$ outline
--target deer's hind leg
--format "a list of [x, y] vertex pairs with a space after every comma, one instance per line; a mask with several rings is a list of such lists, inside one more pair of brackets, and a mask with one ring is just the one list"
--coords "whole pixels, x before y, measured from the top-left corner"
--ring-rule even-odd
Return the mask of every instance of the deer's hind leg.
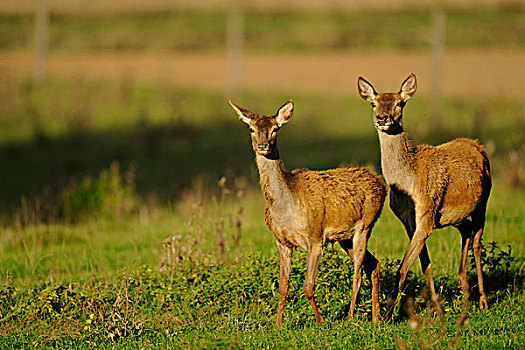
[[479, 305], [480, 309], [488, 309], [488, 302], [486, 294], [484, 290], [484, 284], [483, 280], [481, 259], [482, 245], [481, 239], [483, 234], [485, 221], [486, 203], [478, 209], [472, 213], [473, 244], [473, 251], [475, 259], [476, 265], [479, 292], [480, 296]]
[[354, 271], [351, 303], [347, 320], [353, 317], [358, 296], [362, 281], [362, 269], [370, 277], [372, 288], [372, 321], [376, 322], [380, 321], [379, 294], [379, 274], [380, 266], [379, 262], [366, 248], [369, 233], [361, 229], [353, 238], [352, 240], [345, 240], [338, 242], [342, 247], [354, 261]]
[[380, 264], [378, 260], [366, 249], [365, 254], [364, 261], [363, 261], [365, 273], [370, 277], [372, 290], [372, 322], [378, 322], [381, 320], [380, 311], [379, 297], [380, 291], [379, 276], [380, 272]]
[[456, 227], [460, 231], [462, 238], [462, 246], [461, 255], [458, 273], [458, 283], [461, 288], [464, 295], [467, 295], [469, 292], [469, 288], [468, 277], [466, 269], [468, 250], [471, 241], [472, 235], [472, 223], [470, 220], [466, 220]]

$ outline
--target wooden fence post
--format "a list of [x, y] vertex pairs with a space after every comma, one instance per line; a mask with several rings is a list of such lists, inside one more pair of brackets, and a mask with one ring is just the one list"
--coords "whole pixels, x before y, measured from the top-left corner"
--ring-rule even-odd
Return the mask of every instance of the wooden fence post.
[[431, 111], [432, 123], [436, 131], [439, 130], [442, 126], [441, 120], [443, 104], [443, 81], [444, 71], [443, 71], [445, 51], [446, 41], [446, 17], [442, 9], [436, 6], [433, 10], [432, 17], [432, 24], [433, 28], [432, 41], [431, 76]]
[[46, 67], [48, 44], [48, 25], [49, 21], [48, 16], [48, 11], [47, 0], [36, 0], [35, 25], [34, 37], [35, 53], [34, 81], [37, 85], [44, 81], [46, 73]]
[[226, 19], [226, 61], [225, 92], [229, 97], [239, 91], [242, 86], [243, 72], [243, 45], [244, 41], [243, 22], [243, 16], [241, 11], [234, 6], [229, 12]]

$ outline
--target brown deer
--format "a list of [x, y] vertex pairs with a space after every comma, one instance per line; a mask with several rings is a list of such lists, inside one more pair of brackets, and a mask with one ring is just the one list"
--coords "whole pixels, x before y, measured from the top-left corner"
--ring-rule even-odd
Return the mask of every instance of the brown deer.
[[476, 263], [479, 292], [480, 293], [479, 308], [488, 309], [487, 297], [484, 291], [481, 261], [481, 240], [484, 227], [486, 207], [491, 188], [491, 180], [489, 160], [485, 150], [474, 140], [459, 138], [438, 146], [419, 145], [413, 149], [403, 127], [402, 114], [404, 105], [416, 92], [417, 84], [415, 75], [411, 74], [402, 84], [399, 93], [377, 93], [372, 85], [360, 76], [358, 80], [358, 90], [362, 98], [371, 103], [373, 111], [374, 122], [378, 132], [381, 151], [381, 163], [383, 175], [390, 188], [390, 207], [404, 225], [410, 240], [407, 250], [397, 274], [394, 302], [402, 289], [407, 273], [419, 255], [421, 265], [428, 284], [430, 295], [438, 316], [442, 316], [442, 311], [434, 284], [431, 264], [425, 242], [435, 228], [440, 228], [451, 225], [458, 229], [462, 237], [462, 246], [458, 277], [459, 284], [465, 294], [469, 291], [466, 263], [469, 244], [473, 237], [473, 250]]
[[324, 245], [328, 242], [338, 241], [341, 246], [354, 261], [353, 289], [348, 318], [353, 316], [358, 294], [361, 284], [363, 269], [371, 279], [372, 289], [372, 318], [374, 322], [380, 321], [379, 300], [379, 262], [366, 248], [371, 231], [381, 212], [387, 190], [380, 177], [363, 168], [340, 168], [322, 171], [300, 170], [286, 171], [279, 155], [277, 144], [277, 133], [280, 127], [292, 118], [294, 106], [292, 100], [285, 103], [274, 116], [268, 116], [255, 114], [229, 101], [241, 120], [249, 126], [253, 149], [256, 155], [256, 162], [260, 176], [260, 184], [266, 201], [265, 222], [275, 238], [278, 247], [280, 267], [279, 298], [276, 322], [276, 327], [281, 327], [286, 297], [288, 291], [293, 249], [302, 248], [307, 251], [307, 265], [304, 289], [304, 293], [313, 310], [317, 323], [325, 322], [319, 312], [314, 297], [314, 285]]

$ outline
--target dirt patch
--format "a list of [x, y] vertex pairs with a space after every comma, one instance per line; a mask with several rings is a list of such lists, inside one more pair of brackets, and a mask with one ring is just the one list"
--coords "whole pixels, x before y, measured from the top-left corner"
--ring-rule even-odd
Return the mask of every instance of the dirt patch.
[[[429, 93], [431, 84], [431, 57], [425, 53], [371, 52], [367, 53], [348, 53], [309, 55], [279, 54], [271, 55], [245, 55], [243, 63], [232, 70], [228, 70], [226, 56], [219, 54], [137, 54], [127, 53], [51, 54], [48, 58], [48, 72], [54, 76], [76, 76], [101, 79], [132, 79], [217, 89], [223, 89], [232, 77], [227, 78], [227, 71], [233, 71], [244, 87], [259, 91], [277, 90], [291, 93], [295, 91], [334, 94], [346, 94], [355, 92], [357, 77], [361, 75], [372, 81], [378, 90], [397, 90], [402, 80], [412, 72], [417, 73], [420, 92]], [[443, 90], [445, 94], [467, 96], [506, 96], [525, 97], [523, 86], [525, 79], [525, 50], [493, 50], [489, 51], [449, 52], [444, 59]], [[34, 62], [32, 55], [23, 53], [1, 53], [0, 58], [0, 71], [15, 76], [31, 76]]]

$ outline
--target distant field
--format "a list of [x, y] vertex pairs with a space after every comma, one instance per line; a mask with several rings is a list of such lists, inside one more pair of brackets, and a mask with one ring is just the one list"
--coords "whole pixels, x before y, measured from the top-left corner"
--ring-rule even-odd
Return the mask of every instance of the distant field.
[[[373, 9], [356, 12], [339, 11], [335, 8], [331, 11], [295, 12], [283, 11], [259, 11], [247, 9], [243, 16], [244, 45], [247, 52], [329, 52], [347, 50], [354, 51], [376, 49], [424, 50], [428, 48], [432, 39], [432, 12], [428, 9], [409, 8], [396, 10], [377, 10]], [[61, 14], [52, 14], [50, 19], [49, 48], [53, 51], [64, 51], [75, 52], [116, 50], [121, 51], [139, 50], [146, 51], [174, 51], [181, 52], [196, 51], [215, 52], [225, 50], [225, 41], [227, 10], [213, 9], [205, 11], [192, 9], [138, 13], [123, 15], [86, 15], [82, 12], [73, 15]], [[513, 48], [525, 46], [525, 7], [491, 7], [477, 6], [473, 8], [445, 10], [447, 26], [446, 32], [447, 48]], [[30, 50], [33, 44], [33, 16], [26, 14], [0, 14], [0, 50]]]
[[[81, 0], [47, 0], [48, 6], [55, 12], [65, 14], [111, 15], [180, 10], [181, 9], [195, 9], [200, 10], [219, 9], [224, 10], [237, 7], [260, 11], [288, 11], [292, 9], [296, 11], [343, 11], [376, 10], [385, 10], [421, 8], [426, 9], [431, 8], [437, 3], [446, 8], [477, 8], [481, 6], [495, 8], [519, 9], [524, 7], [520, 0], [463, 0], [459, 1], [449, 0], [428, 1], [400, 0], [363, 0], [358, 2], [341, 0], [290, 0], [285, 3], [278, 0], [269, 0], [253, 2], [240, 2], [236, 0], [202, 0], [197, 2], [190, 0], [114, 0], [110, 2], [102, 0], [92, 0], [88, 3]], [[29, 0], [4, 0], [0, 5], [0, 11], [11, 13], [29, 13], [34, 9], [35, 1]]]
[[[431, 56], [424, 52], [376, 51], [367, 53], [283, 54], [246, 54], [237, 72], [228, 73], [227, 60], [224, 54], [188, 53], [184, 54], [168, 53], [54, 53], [49, 56], [47, 62], [49, 74], [67, 79], [78, 77], [85, 80], [106, 79], [116, 83], [120, 81], [155, 83], [159, 81], [167, 85], [174, 84], [191, 88], [202, 88], [216, 90], [227, 90], [228, 81], [234, 76], [240, 80], [240, 85], [245, 89], [263, 94], [269, 91], [278, 91], [292, 99], [298, 94], [313, 93], [357, 96], [356, 83], [358, 75], [371, 80], [379, 90], [397, 90], [401, 82], [412, 71], [418, 76], [418, 94], [428, 95], [432, 89]], [[521, 87], [525, 77], [525, 71], [522, 67], [525, 60], [525, 50], [482, 50], [478, 49], [471, 51], [461, 50], [447, 53], [444, 59], [443, 93], [461, 98], [501, 97], [519, 100], [525, 98], [525, 90]], [[13, 52], [0, 55], [0, 69], [17, 78], [33, 76], [34, 57], [28, 54]]]

